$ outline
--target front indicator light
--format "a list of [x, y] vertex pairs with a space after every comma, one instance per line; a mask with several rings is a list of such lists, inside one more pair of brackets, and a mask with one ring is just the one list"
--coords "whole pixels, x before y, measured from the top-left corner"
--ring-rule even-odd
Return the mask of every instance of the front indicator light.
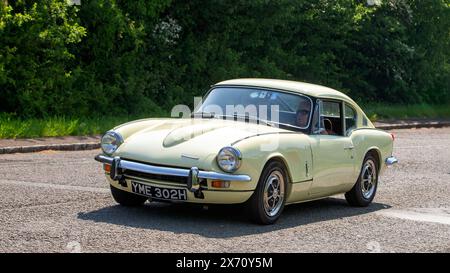
[[230, 184], [230, 181], [214, 180], [212, 181], [211, 182], [211, 186], [215, 188], [229, 188]]

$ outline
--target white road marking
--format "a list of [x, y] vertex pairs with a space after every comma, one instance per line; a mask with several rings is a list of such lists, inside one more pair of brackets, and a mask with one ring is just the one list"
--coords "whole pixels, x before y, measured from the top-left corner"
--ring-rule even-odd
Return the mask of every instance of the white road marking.
[[47, 183], [31, 182], [12, 180], [5, 180], [1, 179], [0, 182], [1, 185], [11, 185], [20, 186], [48, 188], [62, 190], [88, 191], [89, 192], [109, 193], [111, 191], [107, 188], [90, 187], [82, 186], [64, 185]]
[[441, 224], [450, 225], [450, 208], [410, 208], [408, 209], [388, 209], [377, 211], [376, 213], [384, 216], [397, 218], [416, 221], [425, 222], [439, 223]]

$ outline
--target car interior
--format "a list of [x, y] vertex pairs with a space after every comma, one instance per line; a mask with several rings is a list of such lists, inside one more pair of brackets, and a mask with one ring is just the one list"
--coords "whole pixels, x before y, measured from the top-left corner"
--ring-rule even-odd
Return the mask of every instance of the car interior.
[[334, 101], [323, 100], [318, 102], [320, 111], [320, 118], [319, 122], [321, 130], [319, 130], [319, 133], [325, 135], [342, 135], [342, 115], [341, 106], [340, 102]]
[[342, 135], [342, 124], [341, 119], [340, 117], [328, 116], [321, 116], [322, 125], [328, 135]]

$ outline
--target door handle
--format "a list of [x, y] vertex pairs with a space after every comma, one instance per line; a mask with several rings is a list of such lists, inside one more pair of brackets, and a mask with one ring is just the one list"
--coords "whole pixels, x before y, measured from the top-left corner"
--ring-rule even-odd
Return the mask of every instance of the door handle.
[[345, 149], [343, 150], [350, 150], [354, 149], [354, 146], [348, 146], [343, 148]]

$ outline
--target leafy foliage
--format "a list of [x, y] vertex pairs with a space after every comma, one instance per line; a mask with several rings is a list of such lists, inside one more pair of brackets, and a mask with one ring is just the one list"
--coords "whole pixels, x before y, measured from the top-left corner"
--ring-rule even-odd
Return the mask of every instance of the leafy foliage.
[[122, 116], [160, 113], [179, 103], [193, 104], [193, 95], [202, 95], [212, 83], [227, 79], [241, 77], [256, 77], [277, 78], [306, 81], [336, 88], [365, 103], [397, 103], [410, 104], [450, 102], [450, 3], [446, 0], [395, 0], [371, 1], [379, 4], [369, 6], [365, 0], [285, 0], [181, 1], [159, 0], [82, 0], [80, 7], [63, 0], [27, 0], [9, 1], [1, 0], [0, 8], [0, 112], [15, 113], [19, 117], [74, 116], [90, 116], [111, 113]]
[[67, 5], [65, 1], [42, 0], [38, 3], [34, 1], [19, 0], [8, 5], [0, 4], [0, 94], [1, 110], [20, 113], [26, 116], [44, 115], [46, 113], [63, 113], [68, 105], [65, 99], [72, 97], [71, 90], [66, 88], [72, 81], [72, 69], [76, 56], [70, 49], [71, 45], [79, 43], [86, 34], [85, 28], [79, 25], [75, 15], [76, 9]]

